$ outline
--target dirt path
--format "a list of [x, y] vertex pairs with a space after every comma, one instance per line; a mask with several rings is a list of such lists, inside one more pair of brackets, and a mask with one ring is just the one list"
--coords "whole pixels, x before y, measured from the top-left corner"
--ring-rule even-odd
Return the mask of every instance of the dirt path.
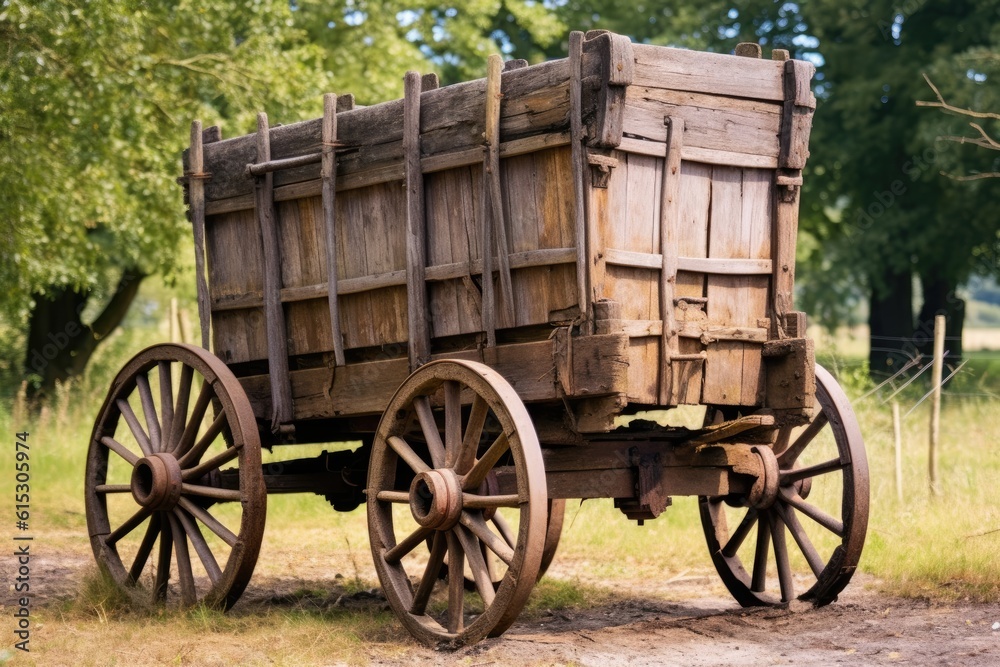
[[[371, 650], [372, 665], [452, 664], [463, 665], [581, 665], [599, 667], [615, 665], [653, 666], [668, 665], [828, 665], [833, 664], [1000, 665], [1000, 630], [991, 629], [1000, 619], [1000, 605], [933, 603], [885, 597], [873, 591], [873, 582], [862, 577], [834, 604], [819, 610], [798, 602], [789, 609], [739, 609], [729, 598], [704, 594], [706, 584], [694, 576], [642, 595], [643, 581], [604, 582], [613, 590], [608, 603], [580, 609], [536, 612], [517, 622], [504, 636], [450, 653], [437, 652], [412, 643], [401, 628], [393, 638], [405, 645], [404, 658], [388, 658], [378, 649]], [[302, 597], [288, 594], [300, 589], [330, 591], [305, 602], [311, 606], [343, 606], [369, 612], [383, 610], [386, 601], [378, 594], [343, 595], [339, 579], [264, 576], [256, 578], [234, 613], [253, 616], [260, 608], [303, 605]], [[47, 605], [74, 595], [80, 579], [93, 565], [85, 553], [49, 554], [36, 562], [40, 585], [36, 604]], [[574, 576], [572, 564], [562, 563], [553, 576]], [[4, 605], [9, 604], [10, 591], [3, 591]]]

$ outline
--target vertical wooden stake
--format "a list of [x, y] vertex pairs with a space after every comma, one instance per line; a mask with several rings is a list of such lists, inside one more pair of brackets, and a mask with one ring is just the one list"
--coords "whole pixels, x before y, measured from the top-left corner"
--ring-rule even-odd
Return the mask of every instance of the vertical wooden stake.
[[901, 429], [900, 410], [898, 402], [892, 400], [892, 409], [894, 440], [895, 466], [895, 475], [897, 496], [899, 503], [903, 502], [902, 456], [902, 444]]
[[589, 288], [587, 283], [588, 271], [588, 250], [586, 240], [586, 221], [584, 181], [587, 175], [585, 162], [584, 131], [582, 124], [582, 49], [584, 34], [578, 30], [570, 33], [569, 48], [571, 148], [574, 191], [574, 224], [576, 248], [576, 267], [577, 287], [580, 311], [585, 320], [590, 320], [590, 307]]
[[207, 281], [205, 273], [205, 222], [204, 163], [202, 125], [200, 120], [192, 121], [190, 140], [188, 185], [189, 199], [189, 208], [194, 235], [196, 267], [196, 285], [202, 348], [210, 350], [210, 305]]
[[676, 278], [678, 269], [677, 230], [679, 213], [681, 153], [685, 123], [682, 117], [670, 117], [664, 120], [668, 130], [661, 190], [660, 233], [662, 264], [659, 288], [659, 301], [662, 324], [660, 358], [659, 405], [664, 406], [673, 404], [672, 369], [671, 356], [680, 352], [674, 315], [674, 301]]
[[[287, 346], [287, 333], [283, 307], [280, 293], [281, 285], [280, 248], [273, 194], [273, 173], [269, 172], [255, 178], [255, 207], [261, 235], [264, 260], [263, 286], [268, 362], [272, 404], [271, 425], [273, 433], [278, 433], [282, 425], [291, 422], [293, 415]], [[259, 113], [257, 119], [257, 153], [256, 160], [258, 164], [270, 161], [270, 144], [268, 119], [266, 113]]]
[[404, 100], [404, 126], [403, 143], [407, 209], [406, 213], [407, 223], [406, 241], [407, 255], [407, 285], [409, 357], [411, 371], [430, 361], [430, 333], [426, 300], [426, 233], [422, 171], [420, 160], [420, 116], [422, 83], [420, 74], [411, 70], [405, 75]]
[[328, 276], [328, 299], [332, 341], [336, 366], [345, 366], [344, 346], [339, 314], [336, 239], [336, 173], [335, 144], [337, 137], [337, 95], [328, 93], [324, 97], [324, 113], [322, 129], [322, 162], [321, 167], [322, 189], [322, 199], [326, 245], [326, 260]]
[[929, 471], [930, 491], [933, 496], [939, 495], [938, 476], [938, 455], [942, 378], [946, 319], [944, 315], [937, 315], [935, 319], [934, 338], [934, 352], [932, 372], [932, 397], [929, 440]]
[[502, 59], [499, 55], [493, 54], [488, 59], [486, 98], [485, 129], [486, 151], [484, 161], [484, 176], [487, 186], [489, 209], [489, 214], [494, 232], [495, 244], [487, 247], [492, 251], [495, 246], [500, 282], [501, 305], [504, 321], [510, 326], [516, 326], [511, 272], [509, 264], [509, 248], [503, 207], [500, 168], [500, 135]]

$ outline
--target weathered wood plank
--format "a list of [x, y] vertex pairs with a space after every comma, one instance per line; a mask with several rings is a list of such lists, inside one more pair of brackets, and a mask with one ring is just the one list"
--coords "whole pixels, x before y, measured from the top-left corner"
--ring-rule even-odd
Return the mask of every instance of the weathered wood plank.
[[[264, 278], [263, 291], [267, 338], [268, 366], [271, 393], [273, 397], [270, 418], [272, 432], [277, 433], [282, 425], [291, 422], [293, 410], [288, 365], [287, 333], [284, 313], [280, 300], [281, 278], [281, 253], [273, 197], [273, 173], [269, 173], [255, 178], [256, 210], [262, 242], [264, 265]], [[267, 114], [259, 113], [257, 119], [258, 128], [257, 139], [257, 163], [271, 160]]]
[[205, 233], [206, 215], [203, 140], [201, 120], [194, 120], [191, 127], [190, 160], [190, 169], [186, 181], [189, 206], [188, 212], [193, 231], [195, 250], [196, 285], [202, 348], [210, 350], [210, 320], [209, 293], [205, 275]]
[[[378, 415], [382, 413], [390, 398], [409, 373], [407, 358], [397, 358], [352, 364], [336, 368], [317, 368], [292, 372], [292, 392], [295, 408], [295, 419], [311, 419], [344, 416]], [[510, 383], [525, 402], [558, 401], [563, 394], [556, 384], [553, 340], [502, 345], [490, 350], [454, 351], [431, 355], [432, 359], [468, 359], [488, 363]], [[628, 339], [621, 335], [577, 337], [574, 344], [572, 385], [578, 397], [592, 397], [624, 393], [628, 366], [625, 351]], [[272, 408], [268, 377], [264, 375], [240, 377], [257, 417], [269, 414]]]
[[[764, 259], [722, 258], [718, 257], [678, 257], [678, 267], [680, 271], [696, 272], [720, 275], [763, 275], [772, 273], [772, 261]], [[608, 247], [605, 251], [605, 262], [610, 265], [656, 269], [662, 266], [662, 255], [658, 253], [646, 253], [623, 250]]]
[[634, 44], [635, 68], [634, 85], [762, 100], [783, 101], [782, 72], [783, 63], [772, 61], [743, 58], [734, 56], [639, 44]]
[[421, 78], [419, 73], [411, 71], [405, 76], [404, 133], [403, 139], [405, 162], [406, 185], [407, 311], [410, 370], [414, 370], [430, 360], [430, 334], [426, 302], [427, 292], [425, 279], [426, 263], [426, 222], [425, 218], [423, 173], [420, 164], [421, 140]]
[[485, 101], [485, 132], [486, 150], [484, 156], [484, 185], [489, 203], [487, 220], [492, 229], [492, 235], [495, 245], [489, 246], [488, 252], [496, 252], [500, 287], [500, 307], [497, 313], [497, 328], [515, 326], [514, 297], [509, 258], [511, 250], [507, 230], [507, 223], [503, 202], [499, 151], [500, 139], [500, 126], [503, 92], [501, 87], [502, 71], [502, 58], [493, 53], [488, 60]]
[[685, 124], [684, 147], [695, 148], [746, 154], [777, 159], [779, 152], [779, 136], [783, 108], [779, 104], [721, 97], [713, 95], [632, 86], [628, 90], [625, 109], [625, 130], [629, 135], [655, 141], [665, 141], [667, 134], [663, 119], [667, 116], [683, 119]]
[[571, 159], [573, 169], [574, 225], [575, 245], [577, 253], [576, 278], [580, 313], [586, 321], [591, 318], [591, 265], [592, 249], [587, 242], [588, 215], [585, 202], [586, 194], [585, 190], [586, 160], [584, 144], [582, 88], [583, 72], [583, 32], [572, 31], [569, 39], [568, 78], [570, 134], [572, 152]]
[[662, 268], [659, 280], [659, 310], [663, 325], [660, 342], [659, 377], [659, 405], [668, 405], [675, 403], [671, 357], [679, 353], [674, 312], [675, 287], [678, 268], [678, 252], [677, 243], [680, 212], [681, 154], [685, 131], [685, 122], [683, 118], [669, 117], [665, 161], [662, 177], [660, 217], [659, 221], [662, 262]]
[[338, 277], [336, 244], [337, 234], [336, 207], [336, 158], [334, 148], [337, 138], [337, 95], [327, 93], [324, 97], [324, 111], [322, 131], [322, 163], [321, 170], [323, 215], [324, 221], [326, 261], [328, 308], [335, 362], [337, 366], [345, 365], [344, 346], [340, 318], [337, 283]]

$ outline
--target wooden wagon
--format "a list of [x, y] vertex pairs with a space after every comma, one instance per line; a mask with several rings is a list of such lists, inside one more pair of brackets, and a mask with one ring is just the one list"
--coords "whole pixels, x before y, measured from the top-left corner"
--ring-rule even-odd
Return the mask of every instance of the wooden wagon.
[[[462, 644], [501, 633], [512, 623], [556, 550], [566, 498], [607, 498], [638, 523], [657, 517], [676, 495], [698, 496], [711, 557], [729, 591], [743, 605], [831, 602], [849, 581], [860, 556], [867, 525], [868, 478], [862, 439], [850, 405], [832, 377], [815, 364], [803, 314], [792, 309], [798, 200], [813, 108], [812, 66], [777, 51], [766, 61], [755, 44], [725, 55], [641, 45], [610, 32], [572, 33], [568, 58], [532, 66], [490, 58], [487, 78], [440, 88], [434, 76], [406, 75], [404, 99], [359, 108], [350, 96], [326, 96], [323, 119], [271, 127], [261, 113], [257, 134], [222, 140], [218, 129], [194, 125], [183, 178], [196, 244], [202, 347], [166, 344], [143, 350], [117, 377], [94, 427], [86, 474], [87, 523], [97, 560], [124, 589], [135, 595], [230, 607], [248, 584], [261, 545], [267, 493], [309, 492], [324, 495], [338, 511], [367, 504], [372, 555], [388, 602], [412, 634], [428, 643]], [[354, 441], [354, 447], [299, 460], [262, 464], [261, 447]], [[681, 425], [667, 407], [704, 406]]]

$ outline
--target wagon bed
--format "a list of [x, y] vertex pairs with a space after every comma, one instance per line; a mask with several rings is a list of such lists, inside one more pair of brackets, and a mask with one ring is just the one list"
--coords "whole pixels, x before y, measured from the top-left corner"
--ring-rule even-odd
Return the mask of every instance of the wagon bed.
[[[435, 75], [406, 74], [404, 99], [357, 108], [351, 96], [325, 95], [323, 118], [273, 128], [261, 113], [256, 134], [222, 140], [220, 130], [193, 125], [183, 181], [194, 233], [202, 348], [164, 344], [142, 351], [117, 377], [94, 427], [87, 472], [88, 523], [97, 561], [128, 591], [231, 606], [249, 581], [262, 537], [267, 493], [323, 494], [338, 511], [366, 504], [373, 559], [389, 603], [411, 633], [426, 643], [456, 645], [500, 634], [511, 624], [556, 551], [566, 498], [608, 498], [639, 525], [660, 515], [677, 495], [697, 495], [710, 554], [728, 590], [743, 605], [784, 604], [796, 597], [825, 605], [848, 585], [866, 534], [868, 482], [863, 442], [849, 403], [831, 375], [819, 367], [792, 298], [799, 194], [815, 100], [808, 87], [814, 68], [777, 50], [765, 61], [756, 45], [741, 45], [736, 56], [641, 45], [607, 31], [571, 34], [569, 58], [536, 65], [490, 57], [487, 78], [439, 88]], [[361, 441], [315, 457], [262, 465], [261, 446]], [[704, 418], [685, 427], [662, 411], [684, 404], [705, 406]], [[120, 547], [144, 524], [147, 530], [135, 547]], [[478, 596], [474, 609], [464, 606], [466, 587]], [[443, 579], [446, 599], [431, 603]], [[239, 519], [220, 520], [233, 507]]]

